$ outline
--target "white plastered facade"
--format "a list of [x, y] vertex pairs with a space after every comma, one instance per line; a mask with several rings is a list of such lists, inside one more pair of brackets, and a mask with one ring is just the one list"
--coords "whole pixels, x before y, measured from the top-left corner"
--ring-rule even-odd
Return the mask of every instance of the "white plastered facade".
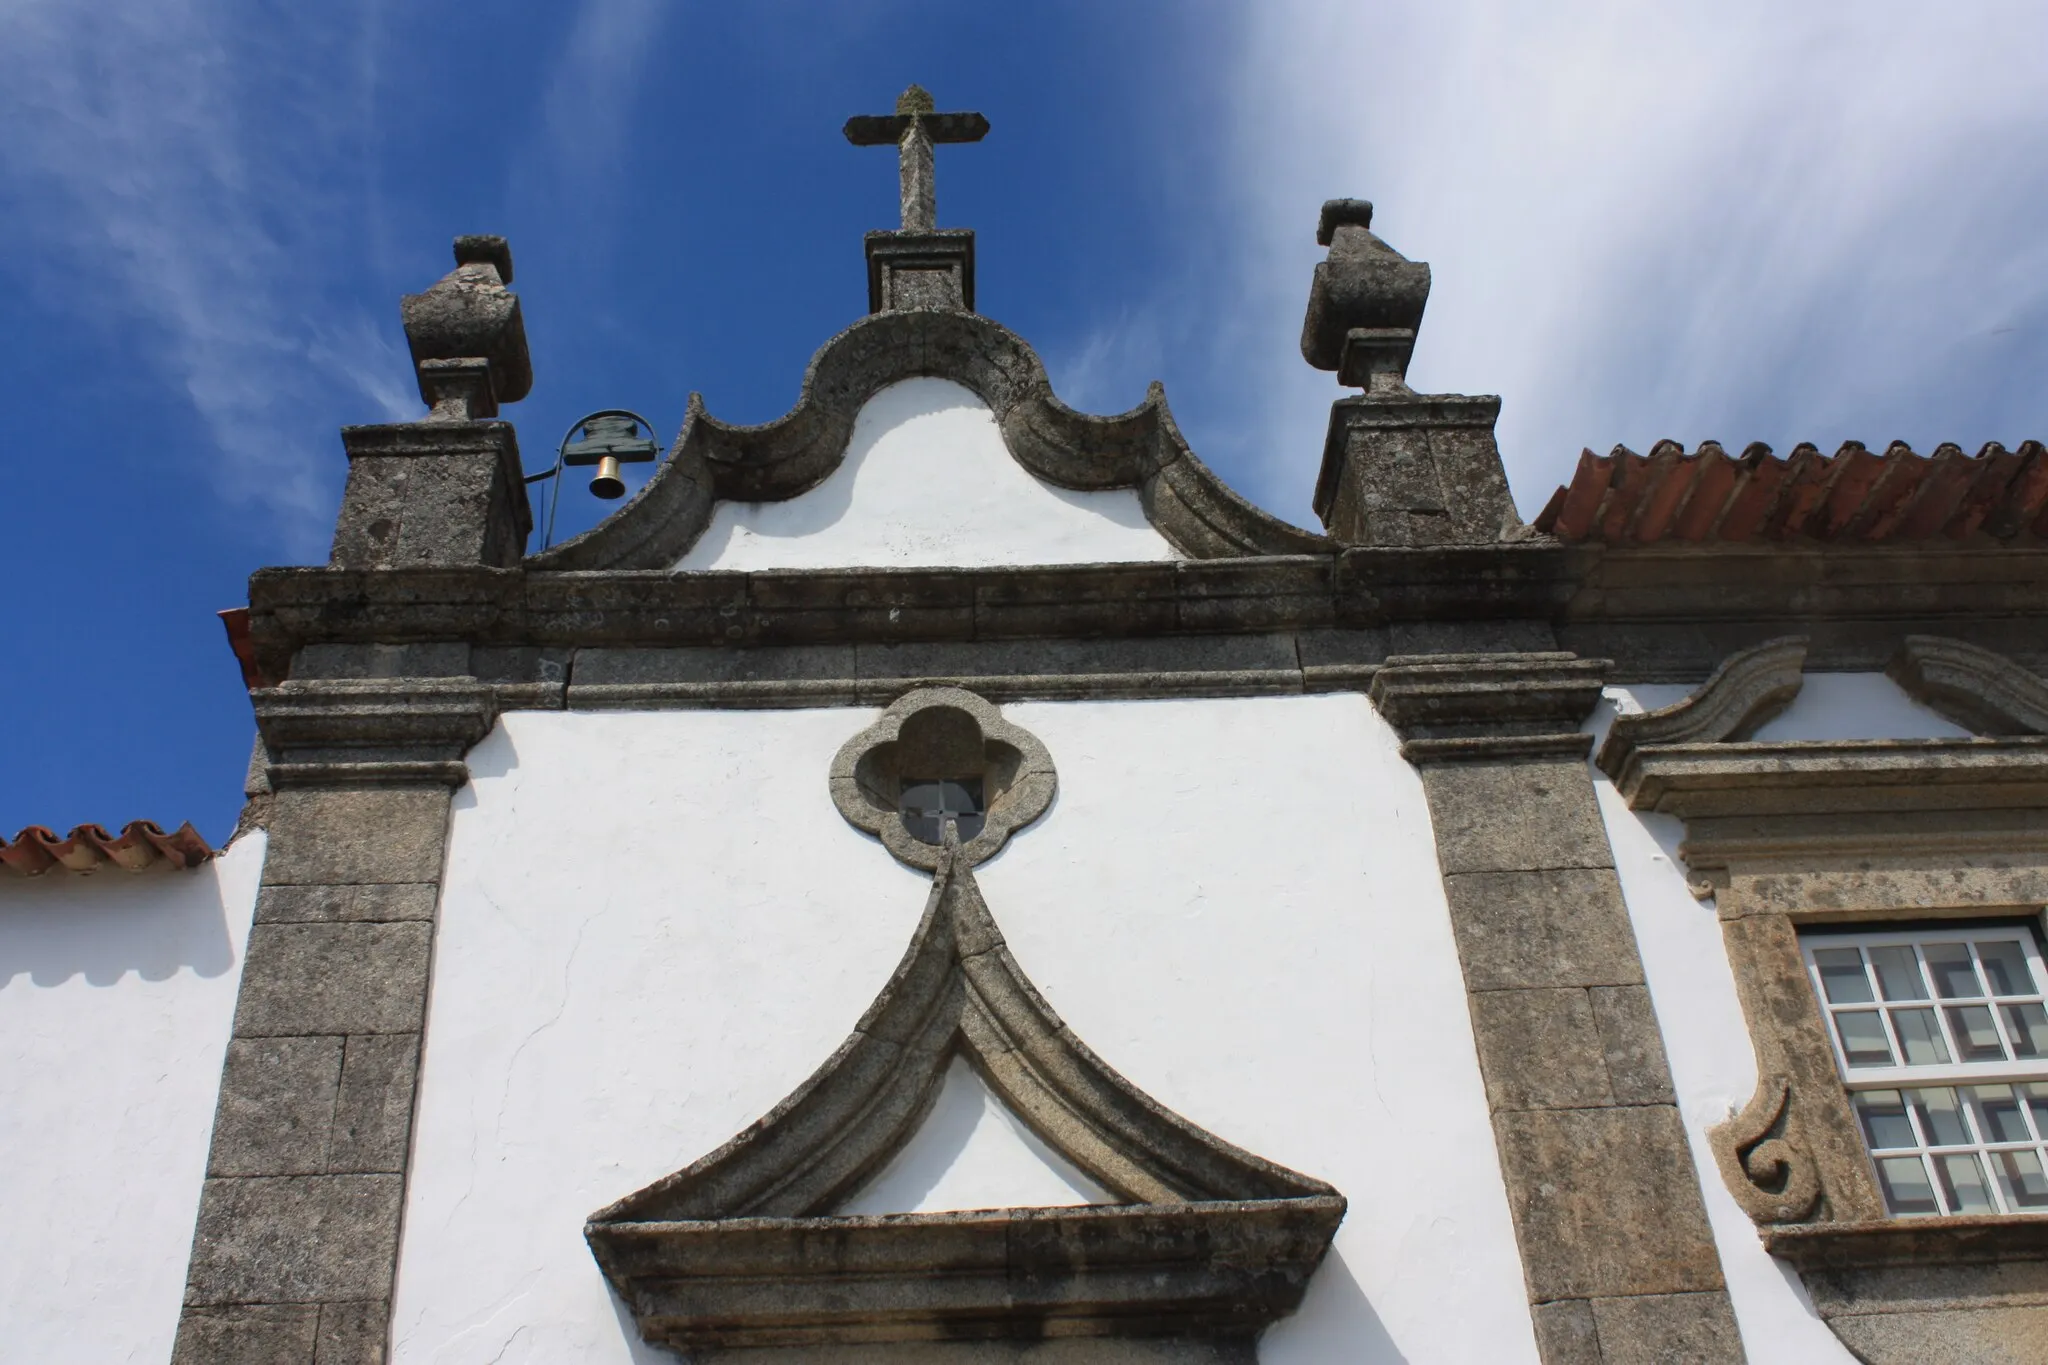
[[221, 1074], [263, 855], [261, 833], [237, 841], [217, 859], [191, 871], [102, 872], [0, 880], [0, 1154], [0, 1206], [9, 1235], [0, 1238], [0, 1359], [25, 1362], [162, 1365], [172, 1352]]
[[[874, 719], [865, 708], [775, 712], [510, 713], [470, 757], [475, 780], [455, 800], [394, 1327], [399, 1365], [663, 1360], [639, 1343], [581, 1238], [586, 1215], [713, 1149], [772, 1107], [833, 1052], [896, 966], [924, 906], [930, 877], [902, 867], [831, 805], [826, 768], [839, 745]], [[1003, 713], [1045, 742], [1061, 774], [1053, 809], [977, 872], [985, 898], [1023, 968], [1081, 1039], [1140, 1088], [1229, 1141], [1338, 1186], [1352, 1208], [1300, 1311], [1266, 1334], [1261, 1359], [1274, 1363], [1533, 1362], [1536, 1353], [1423, 792], [1390, 731], [1359, 695], [1249, 699], [1010, 704]], [[982, 1132], [990, 1117], [973, 1091], [943, 1097], [926, 1128], [854, 1206], [929, 1209], [1013, 1198], [1067, 1204], [1083, 1196], [1014, 1131]], [[927, 1141], [935, 1121], [973, 1138]]]
[[[1750, 1101], [1756, 1079], [1755, 1059], [1714, 905], [1693, 898], [1676, 855], [1684, 827], [1676, 817], [1633, 812], [1609, 779], [1595, 768], [1594, 782], [1668, 1055], [1675, 1090], [1750, 1365], [1855, 1365], [1855, 1358], [1814, 1312], [1796, 1276], [1764, 1251], [1754, 1224], [1725, 1187], [1706, 1134]], [[1910, 699], [1881, 674], [1809, 674], [1792, 706], [1757, 733], [1760, 741], [1964, 737], [1968, 733]], [[1597, 743], [1616, 714], [1655, 709], [1681, 699], [1695, 688], [1662, 684], [1612, 687], [1590, 723]]]
[[717, 504], [708, 528], [676, 567], [685, 570], [745, 570], [855, 567], [984, 566], [1164, 560], [1178, 556], [1149, 522], [1135, 490], [1079, 491], [1058, 488], [1039, 479], [1011, 456], [990, 407], [969, 389], [948, 380], [926, 377], [900, 381], [876, 393], [858, 413], [844, 461], [818, 486], [783, 502]]

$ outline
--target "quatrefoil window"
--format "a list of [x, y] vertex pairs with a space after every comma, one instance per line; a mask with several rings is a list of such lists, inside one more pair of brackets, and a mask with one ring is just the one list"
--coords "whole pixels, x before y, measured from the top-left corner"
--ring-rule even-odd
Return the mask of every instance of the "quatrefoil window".
[[909, 693], [886, 710], [880, 720], [843, 745], [831, 768], [832, 797], [843, 815], [854, 825], [878, 837], [900, 861], [924, 870], [935, 869], [949, 823], [970, 866], [992, 856], [1015, 830], [1040, 816], [1050, 803], [1057, 777], [1049, 756], [1035, 736], [1003, 719], [998, 708], [979, 696], [960, 688], [923, 688]]

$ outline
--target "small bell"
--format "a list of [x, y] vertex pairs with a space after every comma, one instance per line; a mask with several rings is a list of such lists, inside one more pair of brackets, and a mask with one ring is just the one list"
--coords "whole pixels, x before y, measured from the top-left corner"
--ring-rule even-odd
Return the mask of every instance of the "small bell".
[[636, 435], [638, 428], [647, 424], [632, 414], [620, 411], [609, 411], [592, 415], [579, 423], [584, 433], [584, 439], [565, 445], [562, 462], [569, 466], [596, 465], [596, 472], [589, 485], [592, 494], [600, 499], [615, 500], [625, 493], [621, 464], [653, 461], [658, 449], [652, 440]]

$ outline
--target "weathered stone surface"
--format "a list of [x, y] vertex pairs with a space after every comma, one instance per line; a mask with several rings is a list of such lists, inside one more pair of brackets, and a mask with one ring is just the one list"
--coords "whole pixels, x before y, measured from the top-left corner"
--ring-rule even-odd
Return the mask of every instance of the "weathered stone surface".
[[1532, 1305], [1531, 1313], [1541, 1360], [1547, 1365], [1601, 1365], [1601, 1356], [1591, 1302], [1583, 1299], [1568, 1299]]
[[311, 1304], [242, 1304], [216, 1307], [187, 1307], [181, 1316], [171, 1365], [307, 1365], [314, 1363], [320, 1307]]
[[458, 677], [471, 674], [471, 646], [465, 642], [433, 642], [398, 644], [369, 642], [356, 644], [313, 644], [298, 652], [293, 661], [290, 676], [296, 680], [329, 679], [390, 679], [424, 677]]
[[[1826, 1198], [1828, 1214], [1838, 1220], [1882, 1219], [1886, 1216], [1863, 1137], [1843, 1092], [1832, 1043], [1827, 1036], [1801, 953], [1797, 929], [1785, 915], [1752, 915], [1722, 919], [1723, 939], [1759, 1061], [1760, 1078], [1781, 1077], [1789, 1087], [1789, 1137], [1793, 1151], [1782, 1154], [1796, 1162], [1802, 1156]], [[1753, 1212], [1770, 1209], [1777, 1201], [1760, 1201], [1742, 1187], [1757, 1188], [1745, 1175], [1735, 1194]], [[1712, 1136], [1718, 1144], [1724, 1136], [1719, 1128]]]
[[444, 786], [284, 790], [275, 795], [264, 873], [264, 884], [433, 883], [440, 877], [449, 798]]
[[864, 647], [859, 651], [862, 680], [868, 683], [894, 678], [1008, 676], [1043, 674], [1103, 675], [1265, 673], [1298, 676], [1299, 663], [1292, 636], [1280, 635], [1116, 639], [996, 641], [967, 644], [941, 643]]
[[1576, 868], [1612, 868], [1612, 856], [1583, 763], [1530, 761], [1519, 763], [1433, 764], [1422, 769], [1443, 870], [1446, 875], [1474, 872]]
[[1532, 987], [1628, 985], [1641, 983], [1642, 974], [1617, 877], [1611, 868], [1453, 874], [1444, 880], [1468, 988], [1477, 992]]
[[1350, 546], [1409, 547], [1450, 544], [1481, 545], [1499, 543], [1520, 529], [1494, 435], [1500, 400], [1491, 397], [1423, 396], [1403, 391], [1342, 399], [1333, 404], [1313, 506], [1333, 539]]
[[437, 392], [428, 372], [434, 362], [471, 362], [483, 368], [489, 389], [486, 416], [498, 403], [519, 401], [531, 389], [532, 369], [519, 298], [505, 287], [513, 280], [512, 256], [504, 237], [474, 233], [454, 238], [455, 269], [422, 293], [403, 296], [400, 312], [424, 400], [437, 407]]
[[1403, 621], [1390, 623], [1387, 629], [1387, 653], [1394, 655], [1522, 653], [1558, 652], [1554, 629], [1547, 619], [1510, 619], [1493, 620]]
[[1724, 1291], [1595, 1299], [1591, 1306], [1597, 1330], [1602, 1365], [1740, 1365], [1745, 1356], [1729, 1299]]
[[582, 649], [573, 658], [570, 683], [572, 701], [594, 685], [852, 679], [856, 670], [854, 651], [851, 645], [813, 645], [809, 646], [693, 647], [670, 649]]
[[430, 921], [434, 918], [439, 888], [433, 882], [359, 885], [266, 885], [259, 893], [255, 914], [256, 923], [374, 922], [415, 920]]
[[330, 1036], [237, 1038], [228, 1045], [207, 1171], [214, 1176], [279, 1175], [325, 1171], [329, 1133], [342, 1066], [342, 1038]]
[[327, 1169], [334, 1172], [402, 1172], [405, 1166], [411, 1121], [420, 1036], [412, 1033], [356, 1035], [348, 1038], [334, 1107]]
[[384, 1365], [389, 1332], [387, 1303], [381, 1299], [325, 1304], [321, 1305], [316, 1351], [312, 1365]]
[[[1598, 702], [1608, 662], [1555, 651], [1528, 653], [1390, 655], [1372, 679], [1370, 695], [1377, 710], [1403, 734], [1405, 754], [1418, 763], [1424, 753], [1461, 747], [1474, 755], [1493, 749], [1501, 756], [1525, 757], [1549, 750], [1575, 759], [1591, 739], [1577, 730]], [[1462, 738], [1463, 746], [1428, 743]]]
[[870, 312], [942, 309], [972, 310], [974, 302], [974, 232], [963, 229], [923, 231], [872, 231], [865, 235], [869, 277]]
[[1348, 335], [1356, 329], [1400, 334], [1402, 342], [1393, 374], [1403, 374], [1431, 289], [1428, 263], [1408, 260], [1369, 230], [1374, 208], [1368, 200], [1334, 199], [1323, 204], [1317, 229], [1317, 243], [1329, 248], [1326, 260], [1316, 265], [1301, 340], [1301, 355], [1315, 368], [1338, 371]]
[[1480, 992], [1471, 995], [1469, 1003], [1490, 1107], [1494, 1110], [1561, 1109], [1614, 1104], [1603, 1059], [1602, 1040], [1587, 991], [1578, 987]]
[[1676, 1104], [1656, 1015], [1646, 986], [1615, 986], [1592, 988], [1590, 996], [1615, 1103], [1625, 1105]]
[[2044, 1365], [2048, 1360], [2048, 1307], [2012, 1307], [1852, 1315], [1830, 1319], [1830, 1327], [1863, 1360], [1873, 1365]]
[[404, 1181], [397, 1175], [322, 1175], [207, 1180], [204, 1190], [187, 1287], [188, 1304], [301, 1303], [380, 1299], [390, 1293]]
[[381, 569], [469, 564], [506, 567], [519, 563], [531, 526], [531, 510], [521, 478], [516, 434], [509, 423], [487, 421], [346, 427], [341, 434], [351, 463], [329, 561], [336, 568]]
[[395, 1033], [416, 1032], [422, 1027], [432, 927], [420, 922], [267, 925], [257, 925], [251, 932], [236, 1014], [235, 1036]]
[[1494, 1123], [1532, 1300], [1694, 1292], [1722, 1289], [1722, 1277], [1681, 1123], [1674, 1107], [1658, 1106], [1497, 1113]]
[[1957, 640], [1926, 636], [1908, 636], [1887, 669], [1887, 675], [1918, 700], [1977, 734], [1998, 736], [2048, 734], [2048, 681], [2009, 657]]

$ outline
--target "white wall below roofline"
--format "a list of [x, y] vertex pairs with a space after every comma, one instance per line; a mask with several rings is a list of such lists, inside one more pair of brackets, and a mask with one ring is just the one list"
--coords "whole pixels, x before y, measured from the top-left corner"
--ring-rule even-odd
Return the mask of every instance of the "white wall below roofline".
[[175, 1338], [219, 1085], [264, 851], [265, 837], [256, 832], [197, 869], [0, 879], [0, 1171], [0, 1204], [9, 1236], [0, 1237], [0, 1359], [26, 1362], [164, 1365]]
[[844, 460], [821, 484], [792, 499], [759, 503], [719, 502], [703, 535], [676, 566], [679, 570], [949, 566], [962, 567], [1169, 560], [1180, 557], [1147, 519], [1136, 490], [1074, 491], [1044, 483], [1011, 456], [992, 411], [980, 397], [956, 382], [926, 377], [899, 381], [874, 394], [858, 412]]
[[[600, 1365], [668, 1360], [640, 1344], [581, 1238], [586, 1215], [711, 1151], [776, 1104], [836, 1049], [894, 969], [920, 916], [930, 884], [838, 816], [824, 780], [832, 754], [876, 712], [845, 710], [508, 713], [471, 757], [475, 779], [455, 800], [394, 1317], [394, 1365]], [[1222, 1138], [1339, 1187], [1352, 1207], [1299, 1312], [1268, 1331], [1259, 1350], [1266, 1365], [1438, 1365], [1536, 1361], [1535, 1345], [1421, 782], [1362, 696], [1015, 704], [1003, 711], [1046, 743], [1061, 776], [1053, 808], [976, 874], [1017, 961], [1078, 1037], [1133, 1084]], [[994, 1164], [918, 1174], [983, 1189], [1033, 1172]]]

